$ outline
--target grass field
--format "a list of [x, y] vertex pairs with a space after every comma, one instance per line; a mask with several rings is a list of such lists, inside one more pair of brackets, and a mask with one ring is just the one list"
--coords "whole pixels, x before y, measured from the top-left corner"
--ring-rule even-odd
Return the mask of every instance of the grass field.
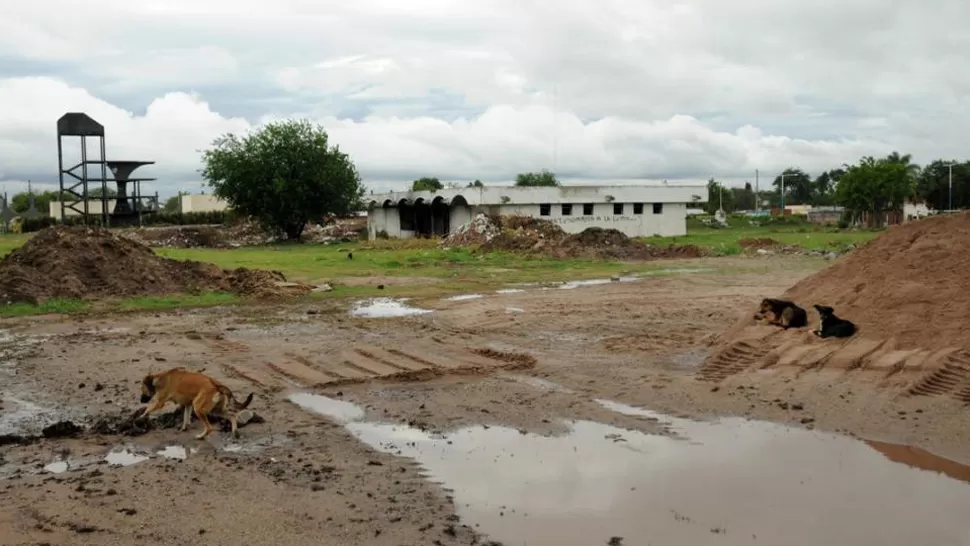
[[[314, 284], [331, 282], [335, 290], [313, 296], [327, 298], [374, 295], [373, 283], [352, 280], [397, 278], [402, 282], [389, 282], [381, 295], [423, 297], [489, 289], [520, 282], [554, 282], [629, 274], [660, 274], [686, 266], [682, 261], [620, 262], [534, 258], [503, 252], [478, 253], [466, 248], [440, 249], [432, 240], [395, 240], [327, 245], [284, 244], [233, 249], [158, 249], [157, 254], [175, 259], [211, 262], [225, 268], [247, 267], [280, 270], [291, 280]], [[705, 226], [695, 218], [690, 218], [687, 236], [646, 240], [656, 245], [695, 244], [717, 255], [733, 255], [742, 252], [737, 241], [747, 238], [770, 238], [782, 243], [812, 249], [835, 249], [866, 241], [879, 234], [871, 231], [843, 231], [802, 224], [752, 226], [743, 219], [730, 218], [731, 228], [716, 229]], [[150, 310], [240, 303], [240, 298], [230, 294], [200, 294], [183, 296], [145, 297], [96, 304], [73, 300], [51, 300], [39, 306], [16, 304], [0, 308], [0, 316], [23, 316], [35, 314]], [[0, 235], [0, 254], [5, 255], [28, 239], [29, 235]], [[729, 274], [748, 269], [763, 269], [764, 265], [753, 260], [749, 265], [731, 261], [714, 267]], [[346, 257], [353, 250], [353, 260]], [[712, 267], [709, 259], [704, 268]]]
[[744, 239], [763, 238], [771, 238], [785, 245], [799, 246], [811, 250], [827, 249], [832, 250], [842, 249], [851, 244], [857, 245], [878, 236], [882, 231], [870, 230], [841, 230], [836, 228], [820, 226], [788, 219], [783, 223], [764, 225], [751, 225], [752, 219], [740, 217], [728, 217], [729, 228], [714, 228], [704, 225], [699, 218], [693, 217], [688, 219], [688, 235], [680, 237], [646, 238], [647, 243], [663, 246], [686, 244], [693, 244], [719, 254], [729, 255], [740, 254], [743, 248], [737, 242]]

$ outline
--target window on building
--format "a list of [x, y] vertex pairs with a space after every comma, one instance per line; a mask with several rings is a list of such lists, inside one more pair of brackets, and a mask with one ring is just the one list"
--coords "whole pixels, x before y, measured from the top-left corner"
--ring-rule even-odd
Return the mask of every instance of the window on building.
[[572, 213], [572, 204], [562, 204], [561, 207], [561, 212], [562, 216], [570, 216]]
[[588, 216], [593, 215], [594, 207], [593, 203], [588, 203], [583, 205], [583, 215]]
[[622, 215], [624, 212], [624, 204], [620, 203], [614, 203], [613, 206], [613, 214], [616, 215]]
[[641, 203], [637, 203], [633, 204], [633, 214], [638, 215], [644, 214], [643, 213], [643, 204]]
[[661, 203], [654, 203], [653, 206], [653, 214], [662, 214], [663, 212], [663, 204]]
[[539, 206], [540, 216], [550, 216], [551, 214], [551, 204], [540, 204]]

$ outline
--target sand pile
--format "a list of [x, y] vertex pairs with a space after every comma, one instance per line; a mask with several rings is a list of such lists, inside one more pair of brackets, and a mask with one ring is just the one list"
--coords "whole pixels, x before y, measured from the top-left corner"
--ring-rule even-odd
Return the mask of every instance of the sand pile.
[[[954, 391], [970, 400], [970, 341], [964, 321], [965, 311], [970, 305], [970, 212], [958, 215], [934, 217], [891, 228], [888, 232], [842, 257], [831, 266], [804, 279], [782, 294], [763, 294], [794, 301], [808, 311], [810, 327], [787, 331], [756, 324], [752, 317], [755, 306], [741, 310], [738, 322], [723, 335], [698, 376], [702, 379], [720, 380], [742, 371], [769, 368], [804, 370], [827, 368], [875, 373], [884, 386], [896, 386], [922, 393], [919, 386], [908, 382], [925, 379], [936, 394]], [[848, 339], [820, 339], [811, 334], [819, 319], [812, 304], [832, 306], [838, 316], [855, 322], [859, 333]], [[958, 376], [941, 379], [943, 387], [936, 386], [935, 373], [947, 374], [958, 369]]]
[[894, 339], [899, 347], [933, 346], [944, 347], [970, 344], [965, 323], [965, 310], [970, 308], [970, 213], [940, 216], [901, 225], [841, 258], [831, 266], [801, 281], [786, 292], [785, 297], [808, 307], [815, 303], [832, 306], [837, 314], [857, 323], [866, 336]]
[[676, 246], [668, 248], [655, 247], [633, 240], [618, 230], [593, 227], [576, 234], [568, 234], [554, 222], [525, 216], [488, 216], [479, 213], [474, 219], [443, 239], [440, 247], [478, 245], [482, 251], [503, 251], [525, 253], [560, 258], [581, 258], [637, 260], [672, 257], [698, 257], [702, 255], [700, 249], [694, 246]]
[[286, 280], [281, 273], [262, 270], [223, 270], [212, 264], [189, 261], [178, 261], [157, 256], [149, 247], [105, 229], [81, 226], [55, 226], [39, 232], [22, 246], [0, 260], [0, 303], [23, 302], [38, 303], [50, 298], [123, 297], [223, 291], [247, 296], [268, 297], [287, 295], [295, 291], [293, 286], [279, 286]]

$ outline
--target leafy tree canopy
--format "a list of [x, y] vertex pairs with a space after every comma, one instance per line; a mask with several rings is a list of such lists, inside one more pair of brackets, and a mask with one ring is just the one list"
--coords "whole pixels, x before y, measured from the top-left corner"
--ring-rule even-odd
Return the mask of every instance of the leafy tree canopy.
[[203, 152], [202, 177], [213, 190], [214, 195], [225, 200], [234, 211], [255, 218], [265, 226], [285, 235], [288, 239], [299, 240], [307, 222], [329, 215], [341, 215], [360, 210], [364, 189], [354, 162], [335, 145], [330, 145], [327, 133], [322, 127], [305, 120], [286, 120], [268, 124], [243, 138], [230, 133], [215, 139], [211, 148]]
[[553, 173], [547, 170], [543, 170], [538, 172], [519, 173], [516, 177], [515, 186], [542, 187], [559, 186], [561, 185]]
[[435, 191], [443, 189], [445, 187], [438, 178], [421, 178], [412, 182], [411, 191]]

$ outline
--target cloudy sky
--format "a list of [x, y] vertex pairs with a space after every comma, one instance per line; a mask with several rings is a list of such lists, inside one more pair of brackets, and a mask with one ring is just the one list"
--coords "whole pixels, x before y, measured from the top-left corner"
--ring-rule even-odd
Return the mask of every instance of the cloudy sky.
[[355, 161], [370, 189], [398, 189], [417, 177], [436, 176], [446, 181], [508, 182], [520, 171], [551, 169], [568, 182], [647, 179], [700, 180], [713, 176], [740, 184], [760, 170], [763, 182], [791, 164], [815, 174], [862, 156], [900, 150], [923, 162], [938, 157], [970, 157], [963, 132], [970, 121], [970, 72], [964, 66], [970, 51], [970, 3], [960, 0], [932, 0], [922, 3], [893, 0], [599, 0], [356, 0], [350, 3], [325, 0], [35, 0], [3, 3], [0, 29], [0, 187], [14, 192], [24, 180], [57, 182], [56, 120], [67, 111], [84, 111], [106, 126], [109, 158], [156, 160], [144, 174], [159, 177], [158, 192], [200, 191], [198, 151], [224, 132], [243, 132], [269, 120], [298, 116], [317, 120]]

